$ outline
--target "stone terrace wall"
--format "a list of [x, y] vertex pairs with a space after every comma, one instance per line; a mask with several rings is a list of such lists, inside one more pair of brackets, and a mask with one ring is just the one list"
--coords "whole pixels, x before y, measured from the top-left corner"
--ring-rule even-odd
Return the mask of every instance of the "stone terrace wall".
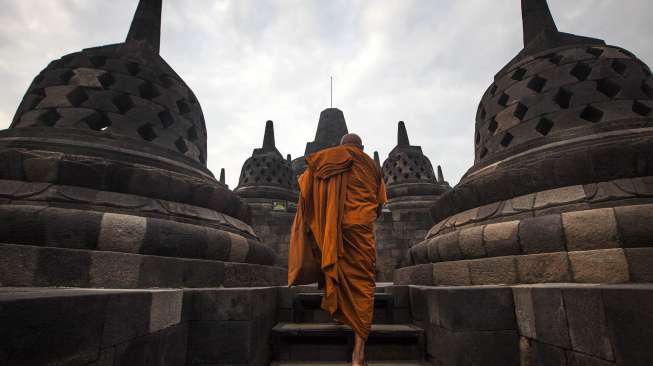
[[407, 255], [409, 248], [418, 243], [423, 241], [428, 231], [434, 224], [432, 220], [428, 209], [415, 209], [413, 210], [406, 210], [384, 211], [379, 219], [375, 222], [375, 233], [377, 245], [377, 276], [376, 280], [379, 282], [392, 282], [395, 269], [400, 267]]
[[[0, 364], [10, 366], [54, 364], [58, 365], [117, 366], [148, 365], [159, 366], [206, 365], [269, 365], [271, 329], [277, 321], [289, 321], [291, 314], [293, 293], [316, 290], [308, 287], [290, 289], [283, 287], [224, 289], [144, 290], [115, 290], [47, 288], [5, 288], [0, 288]], [[647, 366], [653, 364], [653, 284], [605, 285], [558, 284], [549, 285], [443, 287], [391, 286], [379, 289], [395, 295], [395, 319], [412, 321], [426, 331], [427, 360], [434, 366], [518, 366], [545, 365], [568, 366]]]
[[260, 239], [262, 243], [274, 251], [277, 256], [274, 265], [277, 266], [287, 268], [291, 229], [295, 214], [295, 205], [284, 201], [279, 203], [278, 209], [274, 209], [272, 204], [261, 205], [263, 204], [252, 205], [251, 226]]
[[276, 321], [276, 288], [176, 290], [140, 290], [136, 291], [83, 289], [21, 288], [0, 288], [0, 364], [9, 366], [42, 365], [134, 366], [141, 365], [164, 366], [201, 365], [252, 365], [261, 366], [269, 364], [269, 334]]
[[410, 287], [411, 310], [414, 322], [424, 328], [427, 334], [427, 356], [431, 364], [441, 366], [467, 365], [502, 366], [560, 365], [565, 366], [641, 366], [653, 364], [653, 349], [650, 345], [653, 334], [653, 285], [573, 285], [498, 286], [476, 287]]

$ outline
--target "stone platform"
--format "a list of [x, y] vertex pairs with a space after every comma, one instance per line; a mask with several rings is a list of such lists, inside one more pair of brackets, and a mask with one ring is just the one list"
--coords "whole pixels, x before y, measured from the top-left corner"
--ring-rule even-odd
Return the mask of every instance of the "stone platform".
[[[292, 324], [293, 301], [297, 294], [315, 292], [316, 288], [304, 287], [290, 289], [283, 287], [111, 290], [68, 288], [0, 288], [0, 364], [5, 365], [178, 365], [264, 365], [307, 364], [307, 360], [280, 361], [273, 346], [275, 324]], [[437, 366], [482, 365], [646, 366], [653, 364], [653, 350], [650, 345], [653, 334], [653, 284], [605, 285], [579, 284], [545, 284], [541, 285], [440, 287], [426, 286], [379, 286], [377, 292], [391, 296], [396, 316], [395, 324], [375, 325], [377, 331], [385, 329], [395, 340], [375, 350], [371, 347], [368, 357], [374, 360], [374, 352], [385, 351], [386, 364], [420, 364]], [[396, 343], [397, 327], [412, 332], [422, 328], [422, 354], [410, 363], [405, 359], [388, 361], [387, 353], [415, 357], [405, 350], [415, 346]], [[322, 323], [321, 328], [334, 328], [344, 348], [340, 349], [340, 358], [331, 359], [332, 365], [347, 361], [347, 343], [350, 336], [346, 327]], [[314, 356], [327, 350], [329, 344], [319, 337], [337, 338], [327, 334], [315, 334]], [[317, 327], [304, 323], [293, 327], [304, 329]], [[282, 353], [291, 349], [281, 348]]]

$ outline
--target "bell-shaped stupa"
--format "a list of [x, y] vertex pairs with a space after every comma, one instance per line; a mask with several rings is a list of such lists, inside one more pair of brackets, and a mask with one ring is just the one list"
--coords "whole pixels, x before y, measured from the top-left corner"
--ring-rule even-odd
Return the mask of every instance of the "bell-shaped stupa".
[[[37, 75], [27, 91], [9, 129], [0, 132], [0, 257], [21, 257], [31, 263], [33, 277], [0, 278], [2, 285], [31, 286], [116, 287], [125, 288], [152, 287], [244, 286], [283, 283], [284, 271], [270, 266], [275, 260], [275, 253], [262, 244], [249, 225], [249, 208], [206, 168], [206, 127], [201, 107], [193, 92], [159, 54], [161, 26], [162, 0], [140, 0], [125, 43], [85, 49], [53, 61]], [[260, 274], [242, 282], [234, 273], [246, 267]], [[264, 264], [253, 267], [246, 263]]]

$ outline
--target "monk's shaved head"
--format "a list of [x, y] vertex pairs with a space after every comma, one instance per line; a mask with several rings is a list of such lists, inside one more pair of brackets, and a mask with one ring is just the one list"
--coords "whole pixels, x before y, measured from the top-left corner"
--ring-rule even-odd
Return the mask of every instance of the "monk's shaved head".
[[347, 144], [356, 146], [362, 149], [363, 149], [363, 146], [361, 138], [357, 135], [358, 134], [351, 133], [344, 135], [341, 139], [340, 144], [343, 145]]

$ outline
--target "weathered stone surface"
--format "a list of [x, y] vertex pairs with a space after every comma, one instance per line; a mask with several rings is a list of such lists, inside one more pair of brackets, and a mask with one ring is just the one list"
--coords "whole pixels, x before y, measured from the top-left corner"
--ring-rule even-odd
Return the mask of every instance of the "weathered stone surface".
[[439, 325], [453, 331], [462, 331], [471, 330], [484, 331], [517, 329], [512, 292], [510, 288], [500, 287], [490, 287], [478, 288], [463, 287], [438, 290]]
[[523, 286], [512, 288], [515, 308], [515, 312], [519, 333], [521, 336], [536, 340], [537, 336], [535, 318], [535, 308], [532, 296], [532, 288]]
[[435, 285], [450, 286], [464, 286], [472, 284], [469, 266], [469, 261], [453, 261], [449, 262], [444, 262], [433, 264], [433, 280]]
[[574, 288], [563, 289], [564, 304], [566, 311], [572, 348], [573, 350], [594, 356], [606, 360], [614, 360], [613, 348], [606, 318], [604, 306], [600, 292], [592, 289]]
[[410, 286], [409, 289], [410, 305], [411, 315], [413, 320], [419, 323], [429, 320], [430, 316], [429, 311], [429, 302], [430, 298], [425, 296], [425, 291], [429, 291], [429, 289], [414, 286]]
[[586, 198], [585, 192], [582, 185], [573, 186], [538, 192], [535, 199], [534, 209], [539, 209], [551, 206], [578, 202]]
[[513, 284], [517, 283], [517, 276], [516, 259], [512, 256], [508, 256], [506, 257], [499, 257], [473, 260], [469, 261], [470, 273], [472, 284], [477, 285], [500, 284]]
[[96, 249], [100, 230], [100, 223], [102, 216], [100, 213], [91, 211], [73, 210], [54, 208], [47, 208], [43, 213], [43, 219], [46, 224], [45, 233], [47, 246], [83, 249]]
[[512, 255], [520, 254], [520, 250], [518, 240], [518, 231], [519, 221], [507, 222], [487, 225], [484, 230], [484, 243], [488, 256], [493, 257]]
[[28, 181], [37, 182], [57, 182], [58, 178], [58, 172], [59, 162], [63, 155], [63, 154], [53, 155], [49, 156], [26, 158], [23, 162], [23, 166], [25, 177]]
[[576, 251], [614, 248], [619, 247], [617, 229], [617, 225], [613, 209], [608, 208], [564, 213], [562, 215], [562, 219], [567, 241], [567, 248], [571, 251]]
[[[189, 328], [188, 353], [188, 361], [192, 364], [217, 364], [221, 363], [232, 364], [247, 364], [253, 350], [250, 343], [251, 336], [249, 322], [237, 321], [202, 321], [191, 323]], [[222, 345], [217, 348], [216, 345]]]
[[567, 362], [565, 350], [557, 347], [522, 337], [520, 340], [520, 366], [536, 366], [540, 365], [545, 366], [565, 366]]
[[[429, 253], [430, 242], [431, 243], [437, 244], [435, 239], [429, 239], [429, 241], [425, 241], [417, 244], [410, 248], [409, 252], [410, 254], [412, 264], [417, 264], [430, 263], [430, 256], [434, 256], [434, 260], [437, 253], [437, 245], [435, 251], [431, 249]], [[439, 253], [438, 256], [439, 259]]]
[[102, 250], [123, 252], [130, 253], [139, 253], [143, 241], [145, 237], [147, 220], [143, 217], [109, 213], [105, 213], [102, 217], [100, 235], [98, 241], [98, 249]]
[[468, 229], [464, 229], [460, 231], [459, 238], [459, 245], [464, 258], [469, 259], [482, 258], [487, 255], [483, 241], [483, 234], [484, 226], [477, 226]]
[[253, 316], [252, 307], [263, 305], [263, 303], [258, 301], [257, 296], [251, 296], [255, 293], [264, 292], [260, 290], [228, 289], [205, 291], [207, 290], [194, 291], [195, 296], [194, 300], [196, 303], [198, 312], [194, 320], [215, 320], [224, 321], [228, 320], [233, 321], [250, 320]]
[[558, 215], [550, 215], [531, 218], [520, 221], [519, 228], [519, 240], [523, 253], [527, 254], [556, 252], [565, 250], [565, 237], [560, 216]]
[[458, 244], [458, 236], [459, 232], [455, 231], [441, 236], [436, 237], [435, 241], [437, 244], [439, 256], [442, 261], [453, 261], [463, 259], [462, 253], [460, 248]]
[[224, 287], [245, 287], [268, 286], [278, 286], [287, 284], [287, 273], [285, 269], [278, 267], [250, 264], [233, 263], [227, 262], [225, 265], [225, 278]]
[[89, 283], [89, 287], [108, 288], [137, 288], [139, 284], [139, 275], [140, 271], [141, 257], [137, 255], [132, 255], [95, 251], [90, 254]]
[[166, 287], [175, 288], [182, 287], [185, 268], [184, 263], [173, 258], [169, 258], [153, 256], [143, 256], [140, 269], [139, 280], [139, 287], [149, 288], [156, 287], [161, 287], [164, 283]]
[[40, 248], [38, 252], [38, 256], [35, 276], [34, 281], [34, 285], [39, 286], [56, 286], [79, 287], [87, 287], [89, 282], [90, 255], [87, 251], [52, 248]]
[[567, 314], [565, 310], [565, 303], [563, 299], [563, 294], [560, 288], [553, 287], [547, 288], [540, 288], [534, 287], [531, 292], [534, 313], [535, 327], [535, 340], [565, 348], [570, 348], [570, 343]]
[[567, 366], [610, 366], [614, 365], [614, 363], [606, 361], [580, 353], [571, 351], [567, 351]]
[[0, 286], [29, 286], [33, 285], [37, 266], [38, 252], [38, 247], [18, 245], [0, 244]]
[[571, 268], [568, 256], [566, 252], [555, 253], [535, 254], [517, 256], [516, 258], [519, 283], [543, 283], [568, 282], [572, 280], [573, 276], [571, 272]]
[[37, 245], [41, 246], [45, 239], [45, 221], [42, 214], [46, 207], [38, 206], [22, 206], [2, 205], [0, 208], [0, 242], [14, 244]]
[[99, 296], [84, 296], [62, 293], [57, 295], [50, 292], [49, 296], [40, 296], [33, 294], [3, 296], [0, 302], [0, 322], [3, 326], [0, 332], [0, 341], [6, 360], [4, 364], [13, 366], [26, 365], [61, 364], [72, 364], [83, 365], [95, 361], [99, 354], [107, 301], [107, 297]]
[[241, 262], [239, 263], [245, 262], [246, 257], [249, 250], [249, 245], [247, 240], [243, 237], [239, 235], [228, 233], [231, 240], [231, 247], [230, 254], [229, 258], [231, 262]]
[[187, 335], [187, 324], [181, 324], [166, 329], [159, 332], [148, 335], [117, 346], [115, 356], [115, 365], [120, 366], [149, 364], [147, 363], [151, 362], [162, 365], [183, 365], [186, 359], [186, 348], [184, 345]]
[[615, 207], [615, 211], [618, 225], [620, 239], [625, 247], [648, 247], [653, 246], [653, 225], [651, 225], [651, 217], [653, 217], [653, 205], [640, 205], [636, 206]]
[[629, 281], [629, 269], [623, 249], [606, 249], [604, 250], [598, 250], [579, 252], [570, 252], [569, 257], [574, 278], [574, 281], [585, 283], [621, 283]]
[[506, 366], [519, 366], [519, 337], [516, 331], [505, 330], [501, 331], [480, 332], [476, 331], [455, 332], [439, 327], [433, 326], [432, 331], [432, 343], [427, 345], [431, 357], [435, 360], [436, 364], [446, 366], [469, 365]]
[[103, 348], [119, 344], [125, 342], [134, 338], [146, 335], [149, 331], [150, 325], [150, 317], [152, 298], [151, 294], [146, 292], [135, 292], [133, 293], [123, 293], [112, 295], [108, 299], [103, 331], [101, 339]]
[[183, 292], [179, 290], [175, 291], [153, 291], [151, 294], [151, 303], [149, 325], [149, 332], [154, 333], [180, 323], [181, 319]]
[[424, 264], [407, 267], [402, 268], [395, 271], [394, 280], [395, 285], [432, 285], [434, 282], [434, 273], [433, 264], [427, 263], [429, 264]]
[[646, 287], [613, 289], [608, 288], [602, 291], [604, 308], [611, 334], [612, 343], [618, 364], [638, 366], [650, 365], [653, 360], [653, 349], [650, 342], [653, 337], [653, 315], [651, 311], [653, 304], [653, 289], [649, 286]]
[[167, 220], [153, 219], [148, 219], [147, 222], [145, 235], [141, 247], [141, 253], [153, 255], [190, 258], [200, 259], [204, 257], [207, 250], [207, 239], [206, 228], [196, 225], [185, 224]]
[[196, 260], [183, 260], [185, 264], [185, 268], [183, 278], [184, 287], [198, 288], [205, 287], [214, 287], [223, 284], [225, 280], [225, 263], [218, 261]]
[[653, 248], [626, 248], [624, 250], [630, 274], [630, 280], [634, 282], [653, 282]]

